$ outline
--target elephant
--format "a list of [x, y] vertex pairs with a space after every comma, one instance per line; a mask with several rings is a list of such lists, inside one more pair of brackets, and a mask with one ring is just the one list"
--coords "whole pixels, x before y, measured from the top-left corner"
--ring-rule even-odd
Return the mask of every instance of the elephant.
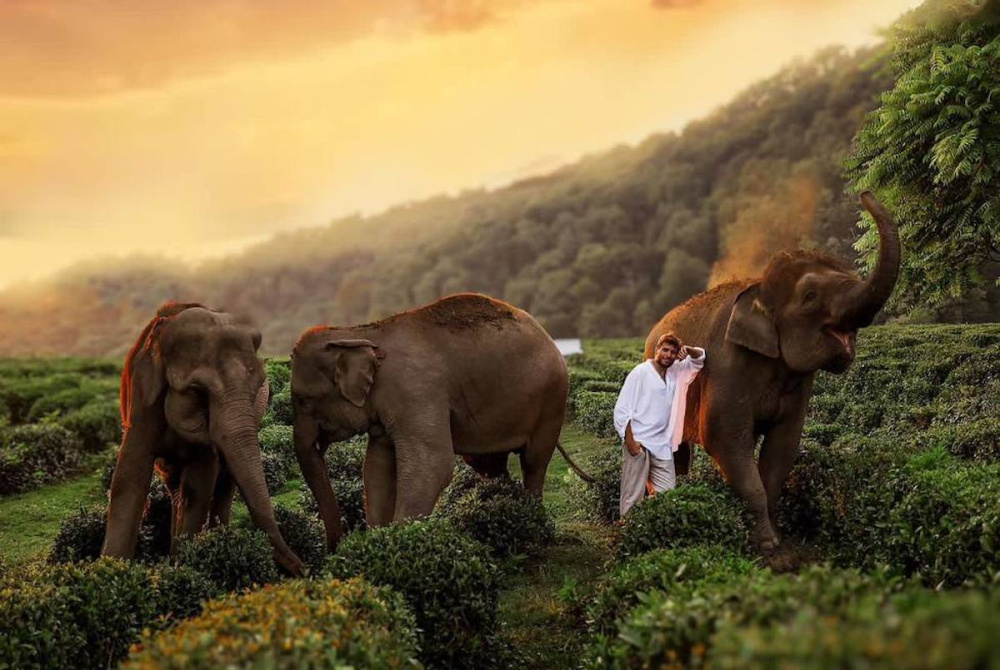
[[[901, 250], [897, 228], [889, 212], [867, 191], [860, 195], [861, 202], [875, 220], [879, 235], [879, 257], [869, 279], [862, 281], [846, 262], [816, 251], [779, 252], [772, 256], [761, 278], [727, 283], [695, 296], [668, 312], [651, 330], [645, 342], [644, 358], [651, 358], [657, 337], [671, 330], [685, 342], [704, 347], [709, 352], [704, 369], [688, 389], [683, 438], [676, 455], [678, 472], [686, 472], [693, 443], [701, 444], [718, 465], [729, 485], [747, 505], [753, 520], [751, 540], [765, 554], [780, 544], [775, 516], [782, 486], [799, 452], [802, 429], [816, 371], [844, 374], [854, 360], [857, 329], [870, 325], [893, 291], [899, 272]], [[763, 436], [759, 464], [754, 462], [755, 444]]]
[[456, 294], [372, 324], [346, 327], [315, 327], [302, 334], [293, 350], [291, 383], [294, 444], [303, 475], [317, 502], [326, 530], [328, 547], [334, 549], [341, 535], [339, 506], [326, 474], [324, 455], [330, 444], [366, 432], [369, 438], [363, 467], [366, 519], [371, 528], [429, 514], [452, 475], [455, 455], [463, 455], [481, 475], [504, 476], [509, 453], [518, 453], [526, 490], [540, 497], [549, 460], [557, 447], [574, 469], [580, 472], [558, 443], [566, 409], [569, 377], [564, 359], [549, 335], [527, 312], [482, 294]]
[[146, 326], [125, 359], [120, 390], [121, 412], [124, 434], [109, 493], [106, 535], [101, 555], [128, 558], [134, 556], [141, 517], [155, 467], [169, 489], [173, 505], [171, 553], [176, 553], [176, 538], [193, 535], [207, 525], [228, 524], [235, 487], [239, 487], [254, 523], [266, 533], [274, 549], [276, 561], [293, 575], [302, 575], [305, 565], [286, 544], [279, 531], [265, 483], [257, 431], [267, 405], [269, 390], [263, 366], [256, 353], [261, 343], [261, 333], [243, 317], [207, 309], [198, 303], [165, 303]]

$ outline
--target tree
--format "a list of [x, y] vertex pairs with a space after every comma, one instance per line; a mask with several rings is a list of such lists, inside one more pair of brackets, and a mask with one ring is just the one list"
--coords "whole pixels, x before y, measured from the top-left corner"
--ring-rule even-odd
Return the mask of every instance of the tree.
[[[869, 114], [856, 139], [857, 150], [846, 166], [854, 190], [872, 189], [895, 214], [904, 248], [903, 265], [894, 303], [900, 306], [913, 306], [925, 300], [935, 305], [960, 296], [983, 282], [983, 262], [1000, 260], [1000, 27], [998, 0], [930, 0], [900, 19], [891, 29], [892, 66], [897, 78], [893, 88], [882, 95], [880, 106]], [[878, 254], [875, 224], [866, 213], [860, 224], [866, 231], [855, 245], [868, 268], [873, 266]]]

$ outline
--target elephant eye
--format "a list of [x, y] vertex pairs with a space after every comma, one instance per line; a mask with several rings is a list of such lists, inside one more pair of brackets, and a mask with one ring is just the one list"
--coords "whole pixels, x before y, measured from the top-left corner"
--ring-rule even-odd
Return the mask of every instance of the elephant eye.
[[808, 290], [805, 294], [804, 298], [805, 302], [809, 302], [813, 301], [816, 297], [817, 293], [813, 290]]

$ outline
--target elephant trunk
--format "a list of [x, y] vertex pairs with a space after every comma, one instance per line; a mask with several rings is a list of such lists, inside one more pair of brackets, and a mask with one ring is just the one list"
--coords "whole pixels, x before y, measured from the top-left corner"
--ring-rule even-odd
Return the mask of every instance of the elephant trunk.
[[264, 477], [257, 423], [254, 416], [252, 398], [235, 402], [223, 402], [222, 420], [219, 424], [217, 444], [225, 460], [227, 466], [243, 497], [254, 524], [265, 532], [274, 548], [276, 561], [296, 577], [303, 573], [304, 564], [286, 544], [279, 531]]
[[893, 291], [899, 272], [901, 250], [898, 231], [891, 215], [871, 193], [867, 191], [861, 194], [861, 201], [876, 222], [879, 235], [879, 255], [875, 268], [868, 279], [845, 296], [844, 302], [845, 306], [838, 322], [844, 331], [853, 330], [870, 325]]

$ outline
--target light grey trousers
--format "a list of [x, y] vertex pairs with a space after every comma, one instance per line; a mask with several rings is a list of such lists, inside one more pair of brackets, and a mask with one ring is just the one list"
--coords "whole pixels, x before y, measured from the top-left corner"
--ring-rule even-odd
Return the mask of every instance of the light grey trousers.
[[622, 517], [649, 492], [661, 493], [676, 487], [676, 477], [673, 459], [662, 459], [654, 457], [643, 447], [638, 454], [633, 456], [623, 444], [623, 465], [621, 481], [620, 512]]

